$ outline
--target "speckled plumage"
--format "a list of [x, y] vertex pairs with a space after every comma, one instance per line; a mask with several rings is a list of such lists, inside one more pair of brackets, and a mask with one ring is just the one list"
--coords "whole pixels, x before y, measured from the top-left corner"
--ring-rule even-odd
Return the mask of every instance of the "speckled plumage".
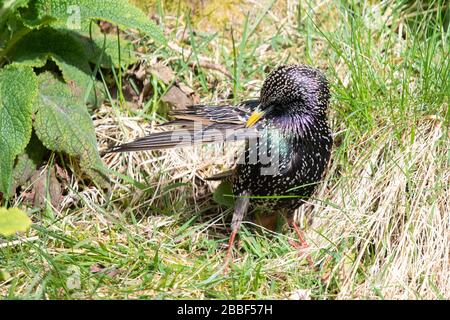
[[[213, 106], [197, 105], [173, 112], [175, 119], [167, 124], [181, 126], [181, 129], [156, 133], [126, 144], [112, 148], [112, 152], [162, 149], [208, 142], [217, 142], [243, 140], [249, 135], [258, 136], [256, 143], [250, 143], [248, 138], [243, 156], [231, 173], [234, 194], [237, 198], [232, 226], [235, 233], [249, 206], [261, 205], [270, 210], [294, 210], [300, 206], [306, 198], [310, 197], [323, 174], [329, 158], [332, 144], [332, 135], [327, 123], [326, 112], [329, 101], [329, 91], [326, 78], [319, 70], [303, 65], [280, 66], [269, 74], [263, 85], [259, 100], [246, 101], [236, 106]], [[256, 110], [264, 115], [252, 127], [248, 126], [249, 119]], [[278, 198], [254, 198], [254, 196], [282, 196]], [[199, 122], [203, 125], [201, 129], [195, 128], [195, 124]], [[223, 137], [218, 137], [217, 132], [221, 133]], [[183, 134], [183, 139], [178, 138]]]
[[[237, 165], [233, 180], [234, 191], [236, 195], [247, 193], [254, 196], [286, 196], [278, 198], [251, 198], [251, 205], [262, 205], [268, 209], [279, 209], [284, 208], [293, 210], [299, 207], [305, 199], [311, 195], [322, 176], [330, 156], [332, 141], [332, 136], [326, 120], [326, 110], [328, 105], [329, 95], [327, 81], [321, 72], [310, 67], [294, 65], [279, 67], [270, 74], [264, 83], [261, 92], [260, 109], [271, 108], [270, 112], [266, 114], [264, 119], [257, 123], [256, 128], [261, 132], [263, 149], [267, 149], [273, 144], [273, 140], [278, 138], [279, 150], [279, 169], [277, 174], [271, 175], [260, 175], [262, 163], [250, 164], [246, 163]], [[255, 147], [251, 148], [247, 144], [245, 157], [249, 159], [249, 153], [255, 152]], [[267, 139], [270, 146], [266, 148]], [[269, 139], [274, 135], [274, 139]], [[256, 148], [260, 147], [259, 143]]]

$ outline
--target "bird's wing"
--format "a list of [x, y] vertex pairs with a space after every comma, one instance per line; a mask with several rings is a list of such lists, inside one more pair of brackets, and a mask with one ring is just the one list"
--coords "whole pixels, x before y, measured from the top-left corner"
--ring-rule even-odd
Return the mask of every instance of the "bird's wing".
[[212, 124], [216, 123], [229, 124], [239, 124], [244, 125], [251, 113], [259, 104], [259, 100], [249, 100], [234, 106], [226, 105], [217, 106], [203, 105], [197, 105], [191, 106], [185, 109], [172, 111], [172, 114], [176, 119], [196, 121], [205, 124]]
[[165, 127], [169, 125], [180, 127], [178, 129], [154, 133], [131, 142], [113, 147], [106, 152], [121, 152], [164, 149], [177, 147], [190, 146], [205, 143], [216, 143], [243, 140], [249, 137], [256, 137], [259, 133], [253, 128], [246, 128], [245, 124], [251, 113], [258, 105], [260, 101], [254, 100], [250, 100], [242, 103], [236, 106], [225, 105], [219, 106], [197, 105], [191, 106], [185, 109], [173, 111], [171, 115], [176, 119], [162, 126]]

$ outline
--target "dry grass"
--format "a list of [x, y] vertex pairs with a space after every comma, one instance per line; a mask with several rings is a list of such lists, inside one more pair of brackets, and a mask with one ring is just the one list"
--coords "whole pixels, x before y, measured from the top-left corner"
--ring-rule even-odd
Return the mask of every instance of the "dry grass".
[[[379, 132], [367, 137], [360, 146], [363, 151], [353, 156], [355, 163], [350, 174], [340, 173], [341, 179], [335, 180], [337, 168], [333, 165], [328, 176], [329, 180], [316, 197], [327, 200], [318, 201], [313, 212], [315, 219], [309, 234], [316, 247], [333, 252], [338, 252], [345, 247], [341, 252], [342, 258], [334, 265], [332, 270], [342, 281], [338, 298], [374, 298], [378, 296], [389, 299], [441, 298], [450, 297], [449, 227], [450, 219], [450, 171], [446, 160], [448, 147], [442, 144], [442, 139], [445, 132], [440, 121], [434, 119], [422, 121], [417, 125], [417, 131], [413, 141], [408, 141], [411, 135], [405, 132], [404, 146], [387, 134], [392, 128], [387, 127], [381, 128]], [[376, 147], [370, 147], [374, 143]]]

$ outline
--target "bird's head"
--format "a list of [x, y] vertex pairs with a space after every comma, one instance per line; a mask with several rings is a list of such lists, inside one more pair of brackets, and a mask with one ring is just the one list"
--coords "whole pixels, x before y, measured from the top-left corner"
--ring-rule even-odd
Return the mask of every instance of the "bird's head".
[[291, 114], [321, 115], [325, 113], [328, 106], [329, 96], [328, 82], [322, 72], [317, 69], [303, 65], [284, 65], [277, 68], [270, 73], [262, 86], [260, 98], [260, 105], [250, 117], [247, 123], [247, 128], [253, 125], [260, 119], [267, 116], [273, 116]]

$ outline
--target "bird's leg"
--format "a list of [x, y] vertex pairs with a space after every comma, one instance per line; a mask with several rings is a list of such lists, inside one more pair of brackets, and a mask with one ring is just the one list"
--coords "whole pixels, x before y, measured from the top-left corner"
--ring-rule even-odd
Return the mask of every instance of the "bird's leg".
[[[291, 244], [295, 247], [303, 254], [305, 250], [309, 248], [309, 246], [304, 236], [304, 234], [299, 228], [297, 224], [293, 218], [289, 219], [288, 218], [288, 223], [295, 231], [297, 235], [298, 239], [300, 245], [292, 243]], [[306, 252], [306, 259], [309, 265], [312, 269], [316, 269], [312, 258], [310, 254]]]
[[297, 235], [300, 245], [301, 248], [306, 249], [309, 247], [309, 246], [304, 236], [302, 231], [300, 230], [298, 226], [295, 222], [296, 221], [292, 220], [291, 225], [295, 231]]
[[234, 241], [238, 231], [237, 229], [232, 231], [228, 244], [228, 247], [225, 260], [224, 262], [225, 268], [225, 272], [228, 272], [229, 262], [232, 256], [232, 250], [234, 245]]
[[228, 272], [229, 262], [232, 256], [232, 250], [234, 245], [234, 241], [241, 223], [244, 216], [248, 209], [249, 203], [248, 193], [244, 192], [237, 198], [233, 215], [231, 226], [232, 232], [229, 240], [227, 252], [224, 264], [225, 272], [226, 273]]

